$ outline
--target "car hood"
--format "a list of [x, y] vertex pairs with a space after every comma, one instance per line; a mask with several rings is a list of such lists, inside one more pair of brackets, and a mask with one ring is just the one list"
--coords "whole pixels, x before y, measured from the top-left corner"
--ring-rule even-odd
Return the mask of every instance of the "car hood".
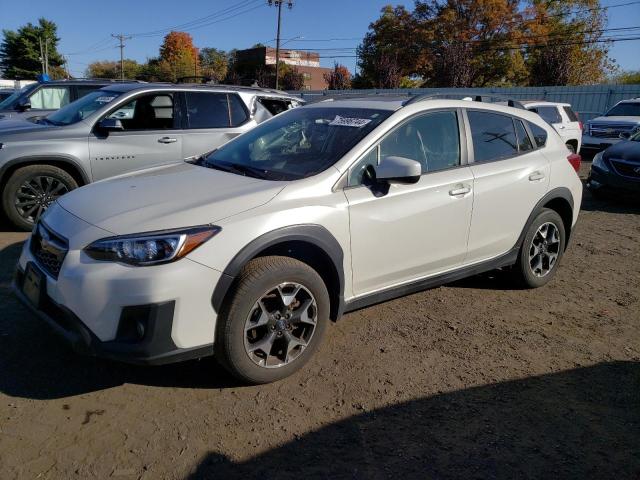
[[630, 161], [640, 162], [640, 141], [621, 141], [606, 149], [603, 155], [605, 159], [612, 158]]
[[609, 123], [607, 124], [616, 123], [623, 124], [627, 125], [640, 123], [640, 117], [634, 116], [603, 116], [592, 119], [590, 122], [591, 124], [596, 123]]
[[85, 186], [61, 197], [58, 201], [59, 205], [72, 214], [93, 225], [118, 235], [210, 224], [269, 202], [284, 188], [285, 182], [275, 182], [251, 178], [185, 163], [145, 170], [129, 175], [116, 177]]
[[0, 119], [0, 135], [2, 136], [17, 133], [21, 134], [36, 131], [40, 132], [47, 129], [56, 128], [55, 126], [35, 123], [31, 121], [21, 118], [17, 118], [13, 119]]

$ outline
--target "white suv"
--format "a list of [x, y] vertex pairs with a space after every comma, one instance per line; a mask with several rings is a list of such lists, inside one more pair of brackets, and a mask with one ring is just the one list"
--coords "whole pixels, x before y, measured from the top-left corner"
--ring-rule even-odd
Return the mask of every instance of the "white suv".
[[543, 101], [526, 101], [522, 103], [526, 109], [537, 113], [556, 130], [572, 153], [580, 152], [582, 140], [582, 131], [583, 127], [581, 122], [569, 103], [563, 103]]
[[263, 383], [283, 378], [302, 366], [318, 347], [328, 323], [349, 311], [491, 269], [510, 267], [524, 287], [541, 287], [553, 277], [578, 217], [582, 187], [575, 170], [576, 156], [569, 156], [563, 141], [539, 116], [526, 110], [488, 103], [415, 97], [407, 99], [357, 99], [318, 103], [282, 113], [196, 162], [155, 168], [94, 183], [63, 196], [48, 209], [23, 248], [17, 269], [15, 289], [18, 296], [78, 349], [95, 355], [138, 363], [164, 363], [216, 354], [222, 364], [246, 383]]

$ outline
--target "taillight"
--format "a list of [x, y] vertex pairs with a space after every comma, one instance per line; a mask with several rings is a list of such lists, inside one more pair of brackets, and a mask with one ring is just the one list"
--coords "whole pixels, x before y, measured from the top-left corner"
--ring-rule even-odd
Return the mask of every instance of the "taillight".
[[572, 153], [567, 158], [569, 162], [576, 172], [579, 172], [581, 164], [581, 158], [580, 154]]
[[582, 132], [583, 128], [583, 124], [580, 120], [579, 122], [579, 128]]

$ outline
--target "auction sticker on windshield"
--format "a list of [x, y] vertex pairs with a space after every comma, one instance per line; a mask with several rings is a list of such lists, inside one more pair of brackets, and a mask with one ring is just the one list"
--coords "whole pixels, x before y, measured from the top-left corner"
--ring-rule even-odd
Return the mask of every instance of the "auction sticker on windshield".
[[341, 126], [362, 128], [371, 122], [371, 119], [355, 118], [344, 117], [336, 115], [335, 119], [328, 124], [331, 126]]
[[108, 103], [112, 101], [112, 100], [116, 98], [115, 96], [102, 96], [97, 98], [96, 97], [95, 101], [101, 103]]

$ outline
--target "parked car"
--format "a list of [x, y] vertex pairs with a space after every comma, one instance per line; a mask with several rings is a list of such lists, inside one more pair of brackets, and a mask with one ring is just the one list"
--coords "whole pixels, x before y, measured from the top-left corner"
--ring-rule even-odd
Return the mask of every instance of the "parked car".
[[588, 121], [583, 136], [583, 149], [594, 154], [603, 150], [620, 141], [621, 137], [630, 134], [640, 125], [640, 97], [619, 102], [608, 111], [605, 115]]
[[303, 101], [278, 91], [237, 87], [211, 87], [161, 84], [117, 83], [93, 92], [36, 122], [6, 120], [7, 124], [0, 132], [0, 184], [2, 188], [2, 206], [8, 219], [18, 227], [30, 230], [42, 211], [59, 196], [81, 185], [142, 168], [177, 162], [206, 153], [254, 127], [277, 112], [299, 105]]
[[[42, 83], [31, 83], [20, 89], [0, 103], [0, 120], [21, 118], [34, 120], [45, 116], [82, 97], [113, 82], [109, 80], [59, 80]], [[7, 127], [0, 121], [0, 129]]]
[[15, 90], [13, 89], [9, 89], [1, 88], [0, 91], [0, 102], [4, 101], [7, 98], [15, 93]]
[[637, 194], [640, 190], [640, 127], [637, 127], [632, 135], [623, 134], [623, 140], [610, 147], [594, 156], [587, 184], [588, 188], [597, 196], [601, 193], [626, 193]]
[[582, 125], [577, 114], [573, 110], [571, 104], [545, 101], [526, 101], [522, 103], [526, 109], [537, 113], [556, 130], [572, 153], [580, 152], [582, 140]]
[[136, 363], [167, 363], [214, 354], [235, 376], [248, 383], [272, 382], [296, 371], [315, 353], [329, 322], [352, 310], [488, 270], [512, 266], [515, 278], [525, 287], [542, 287], [555, 275], [578, 216], [583, 188], [561, 137], [537, 115], [526, 110], [486, 103], [416, 97], [412, 99], [368, 99], [321, 102], [290, 110], [244, 134], [196, 162], [154, 168], [86, 186], [58, 199], [45, 213], [21, 252], [15, 283], [16, 294], [78, 349], [96, 355]]

